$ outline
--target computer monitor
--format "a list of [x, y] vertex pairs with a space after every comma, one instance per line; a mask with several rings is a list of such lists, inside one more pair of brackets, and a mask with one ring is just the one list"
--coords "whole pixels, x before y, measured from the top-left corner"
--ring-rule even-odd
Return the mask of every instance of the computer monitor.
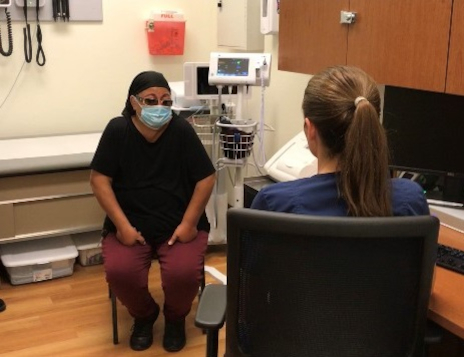
[[[208, 81], [209, 71], [209, 62], [186, 62], [184, 65], [184, 94], [187, 99], [207, 100], [214, 99], [218, 99], [218, 87], [214, 85], [210, 85]], [[222, 89], [223, 101], [227, 101], [229, 97], [229, 88], [225, 86]], [[233, 86], [231, 93], [232, 98], [237, 98], [237, 86]]]
[[463, 156], [464, 148], [464, 97], [452, 95], [386, 86], [385, 90], [383, 114], [383, 125], [386, 129], [391, 155], [391, 168], [396, 170], [435, 175], [441, 180], [442, 184], [441, 190], [434, 189], [426, 192], [428, 198], [441, 199], [445, 201], [451, 201], [464, 202], [464, 160]]

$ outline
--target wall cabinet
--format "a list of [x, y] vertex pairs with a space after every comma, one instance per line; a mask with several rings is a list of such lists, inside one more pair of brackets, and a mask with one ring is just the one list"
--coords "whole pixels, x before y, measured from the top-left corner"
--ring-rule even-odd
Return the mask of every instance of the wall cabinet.
[[[462, 51], [464, 36], [463, 22], [464, 8], [464, 0], [455, 0], [453, 9], [453, 0], [381, 0], [377, 1], [367, 0], [281, 0], [279, 43], [279, 70], [313, 74], [330, 65], [347, 64], [362, 68], [380, 84], [390, 85], [441, 92], [464, 93], [464, 75], [462, 65]], [[348, 25], [339, 23], [341, 10], [356, 12], [356, 22]], [[456, 52], [455, 59], [448, 59], [448, 52], [451, 37], [451, 53]], [[456, 67], [460, 71], [458, 77], [452, 82], [450, 77], [455, 77]], [[450, 37], [452, 16], [454, 20]]]
[[446, 93], [464, 95], [464, 0], [454, 0], [453, 5], [452, 25], [450, 35], [450, 43], [446, 86]]
[[260, 0], [220, 0], [218, 4], [217, 29], [218, 43], [218, 47], [224, 47], [235, 50], [254, 51], [262, 51], [264, 48], [264, 37], [260, 31]]
[[5, 177], [0, 177], [0, 243], [7, 243], [15, 241], [50, 237], [50, 236], [92, 231], [100, 229], [105, 215], [98, 203], [91, 190], [89, 182], [89, 169], [37, 174], [33, 174]]

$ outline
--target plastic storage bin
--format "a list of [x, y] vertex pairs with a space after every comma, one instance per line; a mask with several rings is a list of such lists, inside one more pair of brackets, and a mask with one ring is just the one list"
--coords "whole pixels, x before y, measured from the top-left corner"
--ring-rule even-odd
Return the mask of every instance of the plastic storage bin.
[[78, 252], [70, 236], [60, 236], [58, 237], [53, 237], [0, 245], [0, 257], [10, 277], [11, 284], [16, 285], [42, 281], [71, 275], [73, 274], [75, 258], [78, 256]]
[[101, 231], [93, 231], [77, 234], [73, 234], [72, 238], [77, 249], [79, 254], [79, 260], [80, 264], [84, 266], [100, 264], [103, 262], [102, 252], [101, 245]]

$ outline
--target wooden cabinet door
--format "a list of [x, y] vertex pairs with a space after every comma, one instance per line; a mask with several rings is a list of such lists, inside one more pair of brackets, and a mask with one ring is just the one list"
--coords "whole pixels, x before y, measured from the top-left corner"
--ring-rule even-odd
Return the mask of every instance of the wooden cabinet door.
[[361, 68], [371, 75], [378, 83], [427, 90], [443, 92], [445, 88], [449, 35], [451, 20], [452, 0], [350, 0], [350, 11], [358, 12], [356, 23], [350, 26], [348, 37], [348, 46], [347, 63]]
[[330, 65], [346, 64], [347, 42], [347, 36], [348, 26], [340, 24], [340, 11], [349, 9], [349, 0], [281, 0], [280, 5], [279, 36], [279, 70], [313, 74]]
[[447, 74], [446, 93], [464, 95], [464, 0], [454, 0], [451, 32]]

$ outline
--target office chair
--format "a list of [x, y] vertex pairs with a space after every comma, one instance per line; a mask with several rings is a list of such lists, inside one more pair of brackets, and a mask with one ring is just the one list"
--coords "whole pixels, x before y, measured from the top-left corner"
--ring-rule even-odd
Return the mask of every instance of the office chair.
[[[437, 248], [439, 220], [431, 216], [370, 218], [336, 217], [319, 217], [234, 208], [229, 210], [227, 215], [228, 253], [227, 262], [228, 286], [208, 285], [204, 291], [196, 314], [196, 326], [208, 330], [207, 345], [207, 357], [217, 356], [217, 334], [227, 316], [225, 356], [280, 357], [301, 357], [305, 356], [328, 357], [382, 357], [423, 356], [428, 306]], [[214, 304], [218, 311], [210, 309]]]
[[[116, 344], [115, 345], [119, 343], [118, 322], [117, 311], [117, 299], [114, 293], [112, 292], [110, 287], [108, 286], [109, 293], [109, 297], [111, 301], [111, 306], [112, 326], [113, 344]], [[203, 291], [205, 287], [205, 274], [204, 265], [203, 267], [203, 273], [198, 295], [199, 300]]]

